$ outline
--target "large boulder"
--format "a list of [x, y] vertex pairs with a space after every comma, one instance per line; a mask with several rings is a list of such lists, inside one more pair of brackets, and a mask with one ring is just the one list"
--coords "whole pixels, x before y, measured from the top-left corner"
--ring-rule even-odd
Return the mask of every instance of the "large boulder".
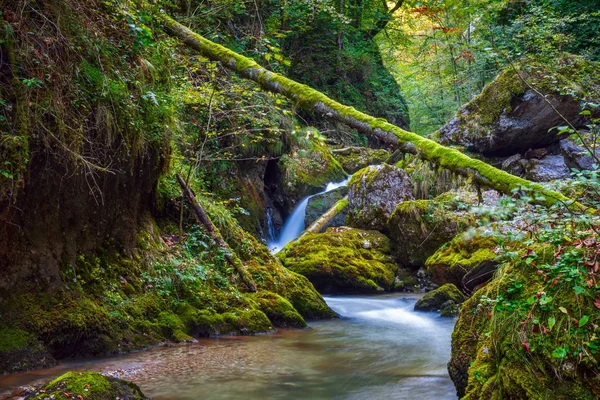
[[373, 229], [383, 231], [387, 230], [387, 221], [394, 211], [397, 205], [404, 201], [413, 199], [413, 185], [407, 173], [400, 168], [386, 164], [368, 167], [354, 174], [349, 183], [347, 223], [351, 226], [364, 229]]
[[468, 231], [464, 234], [460, 234], [442, 247], [434, 254], [426, 260], [426, 265], [427, 271], [431, 276], [433, 282], [439, 285], [450, 283], [462, 288], [462, 282], [465, 275], [469, 272], [477, 268], [483, 263], [493, 262], [497, 265], [494, 260], [497, 256], [494, 251], [497, 246], [492, 237], [481, 234]]
[[528, 65], [517, 70], [511, 68], [499, 74], [495, 80], [485, 87], [482, 93], [462, 108], [450, 122], [440, 129], [439, 141], [444, 144], [452, 144], [464, 146], [471, 151], [489, 156], [498, 155], [506, 156], [524, 152], [531, 148], [545, 147], [560, 140], [559, 130], [554, 128], [565, 124], [564, 117], [576, 128], [584, 128], [589, 121], [587, 117], [580, 115], [581, 109], [580, 104], [582, 100], [597, 98], [600, 88], [598, 81], [600, 74], [600, 64], [585, 61], [575, 57], [567, 57], [559, 62], [559, 68], [551, 71], [544, 67]]
[[452, 196], [442, 195], [433, 200], [411, 200], [400, 203], [387, 221], [387, 227], [389, 235], [393, 242], [393, 251], [399, 264], [415, 268], [422, 267], [427, 259], [432, 255], [445, 243], [449, 241], [459, 232], [459, 228], [467, 225], [468, 216], [464, 213], [459, 213], [451, 208], [451, 204], [447, 200]]
[[[305, 218], [304, 222], [306, 227], [307, 227], [320, 217], [334, 205], [338, 201], [345, 197], [348, 192], [347, 186], [343, 186], [336, 189], [310, 197], [308, 201], [305, 213]], [[338, 215], [328, 222], [326, 227], [332, 227], [343, 226], [345, 223], [347, 213], [347, 209], [343, 209]]]
[[340, 163], [346, 172], [352, 174], [368, 166], [381, 164], [389, 160], [391, 155], [389, 151], [382, 149], [373, 149], [366, 147], [346, 147], [344, 148], [332, 150], [333, 155]]
[[326, 229], [325, 233], [313, 234], [308, 234], [287, 245], [278, 255], [285, 267], [307, 277], [320, 293], [372, 293], [392, 289], [397, 268], [391, 257], [388, 238], [377, 231], [368, 231], [344, 227]]

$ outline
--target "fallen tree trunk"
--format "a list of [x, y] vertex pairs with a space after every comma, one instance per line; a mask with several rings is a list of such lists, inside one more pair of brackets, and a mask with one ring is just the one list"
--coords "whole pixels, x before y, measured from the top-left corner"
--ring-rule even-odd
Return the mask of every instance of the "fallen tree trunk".
[[299, 238], [303, 236], [308, 233], [318, 233], [334, 218], [342, 211], [348, 206], [348, 197], [346, 196], [338, 201], [327, 211], [320, 217], [316, 220], [301, 234]]
[[427, 160], [467, 178], [477, 185], [491, 188], [508, 195], [512, 195], [514, 191], [536, 193], [535, 202], [550, 205], [560, 202], [573, 209], [584, 211], [586, 207], [557, 192], [549, 190], [540, 185], [498, 169], [482, 161], [470, 158], [458, 150], [443, 146], [431, 140], [400, 128], [381, 118], [376, 118], [334, 101], [321, 92], [276, 73], [267, 70], [253, 60], [206, 39], [161, 12], [155, 16], [162, 24], [166, 32], [178, 38], [187, 46], [199, 52], [211, 60], [220, 62], [243, 77], [255, 81], [265, 90], [285, 96], [304, 109], [311, 110], [326, 117], [343, 123], [388, 144], [396, 146], [404, 152], [415, 153]]
[[256, 292], [256, 286], [252, 279], [247, 272], [242, 262], [232, 250], [223, 238], [218, 229], [212, 222], [204, 210], [196, 200], [193, 192], [185, 182], [181, 176], [177, 175], [176, 177], [184, 195], [187, 199], [192, 207], [195, 216], [198, 223], [204, 226], [208, 234], [217, 245], [224, 250], [224, 255], [226, 260], [234, 269], [239, 275], [243, 282], [251, 292]]

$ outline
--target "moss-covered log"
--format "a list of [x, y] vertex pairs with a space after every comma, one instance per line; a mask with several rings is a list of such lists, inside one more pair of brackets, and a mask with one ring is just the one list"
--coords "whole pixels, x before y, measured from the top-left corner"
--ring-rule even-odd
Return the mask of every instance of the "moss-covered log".
[[212, 222], [202, 207], [198, 203], [193, 192], [185, 182], [181, 176], [177, 175], [176, 177], [184, 195], [188, 200], [193, 208], [194, 214], [198, 222], [204, 226], [210, 236], [216, 244], [224, 250], [225, 259], [234, 269], [237, 272], [244, 283], [251, 292], [256, 292], [256, 285], [246, 270], [242, 262], [225, 241], [217, 228]]
[[[432, 140], [402, 129], [381, 118], [376, 118], [339, 103], [316, 90], [276, 73], [269, 71], [250, 59], [211, 41], [201, 36], [164, 14], [154, 15], [161, 23], [166, 32], [179, 39], [186, 45], [212, 60], [220, 62], [243, 77], [255, 81], [264, 89], [287, 97], [303, 108], [345, 124], [381, 141], [400, 148], [404, 152], [417, 153], [422, 157], [460, 175], [467, 177], [480, 186], [488, 187], [509, 195], [515, 190], [527, 190], [538, 194], [536, 201], [549, 205], [559, 202], [571, 204], [571, 200], [562, 194], [549, 190], [538, 184], [512, 175], [496, 168], [482, 161], [470, 158], [458, 150], [443, 146]], [[575, 202], [572, 207], [580, 209], [586, 208]]]

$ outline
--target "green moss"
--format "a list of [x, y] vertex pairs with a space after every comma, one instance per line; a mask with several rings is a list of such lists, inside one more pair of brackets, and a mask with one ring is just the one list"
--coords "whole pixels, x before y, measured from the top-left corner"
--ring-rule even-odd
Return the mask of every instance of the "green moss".
[[338, 160], [345, 171], [351, 174], [356, 172], [370, 165], [375, 165], [384, 163], [389, 159], [391, 155], [389, 151], [382, 149], [372, 149], [364, 147], [349, 147], [349, 148], [334, 152], [334, 157]]
[[85, 372], [81, 373], [69, 372], [50, 382], [44, 389], [39, 391], [33, 398], [35, 400], [48, 399], [63, 400], [72, 399], [80, 396], [87, 400], [113, 400], [117, 398], [126, 398], [132, 400], [142, 400], [146, 398], [139, 388], [135, 384], [119, 379], [104, 376], [94, 372]]
[[32, 339], [32, 335], [25, 331], [21, 329], [16, 329], [6, 328], [4, 329], [0, 329], [0, 352], [6, 352], [20, 349], [28, 346]]
[[477, 267], [484, 261], [494, 260], [497, 256], [494, 251], [496, 244], [493, 237], [480, 235], [476, 235], [472, 237], [462, 234], [457, 236], [428, 258], [425, 264], [428, 272], [432, 277], [433, 282], [437, 284], [453, 283], [454, 285], [461, 286], [461, 281], [465, 274]]
[[330, 228], [320, 234], [307, 234], [287, 246], [278, 255], [286, 267], [307, 277], [320, 292], [373, 292], [392, 288], [397, 267], [392, 261], [389, 251], [389, 240], [382, 234], [375, 231], [366, 231], [343, 227], [341, 228]]
[[455, 305], [464, 303], [465, 297], [455, 285], [451, 284], [444, 284], [438, 288], [427, 293], [420, 299], [419, 299], [415, 305], [415, 310], [422, 311], [436, 311], [440, 309], [445, 302], [452, 301]]
[[302, 328], [306, 326], [306, 323], [302, 317], [289, 301], [282, 297], [274, 293], [266, 292], [261, 292], [253, 296], [258, 304], [258, 308], [264, 313], [275, 326], [280, 327]]

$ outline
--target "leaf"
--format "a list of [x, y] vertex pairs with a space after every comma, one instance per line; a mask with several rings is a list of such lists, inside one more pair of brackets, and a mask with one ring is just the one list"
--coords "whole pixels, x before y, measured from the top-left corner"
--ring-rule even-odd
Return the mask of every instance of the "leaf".
[[564, 347], [558, 347], [560, 348], [556, 348], [552, 353], [552, 356], [558, 359], [562, 359], [562, 358], [566, 357], [566, 356], [568, 352], [566, 348]]
[[579, 321], [579, 324], [578, 324], [580, 328], [586, 325], [588, 322], [590, 318], [588, 315], [584, 315]]
[[585, 288], [580, 286], [575, 286], [574, 289], [576, 295], [580, 295], [585, 293], [587, 292]]
[[600, 295], [598, 298], [597, 296], [594, 302], [594, 306], [599, 309], [600, 309]]
[[548, 320], [548, 326], [550, 330], [552, 330], [556, 323], [556, 318], [554, 317], [550, 317]]
[[562, 313], [567, 314], [568, 314], [568, 312], [566, 308], [564, 307], [559, 307], [559, 309]]

